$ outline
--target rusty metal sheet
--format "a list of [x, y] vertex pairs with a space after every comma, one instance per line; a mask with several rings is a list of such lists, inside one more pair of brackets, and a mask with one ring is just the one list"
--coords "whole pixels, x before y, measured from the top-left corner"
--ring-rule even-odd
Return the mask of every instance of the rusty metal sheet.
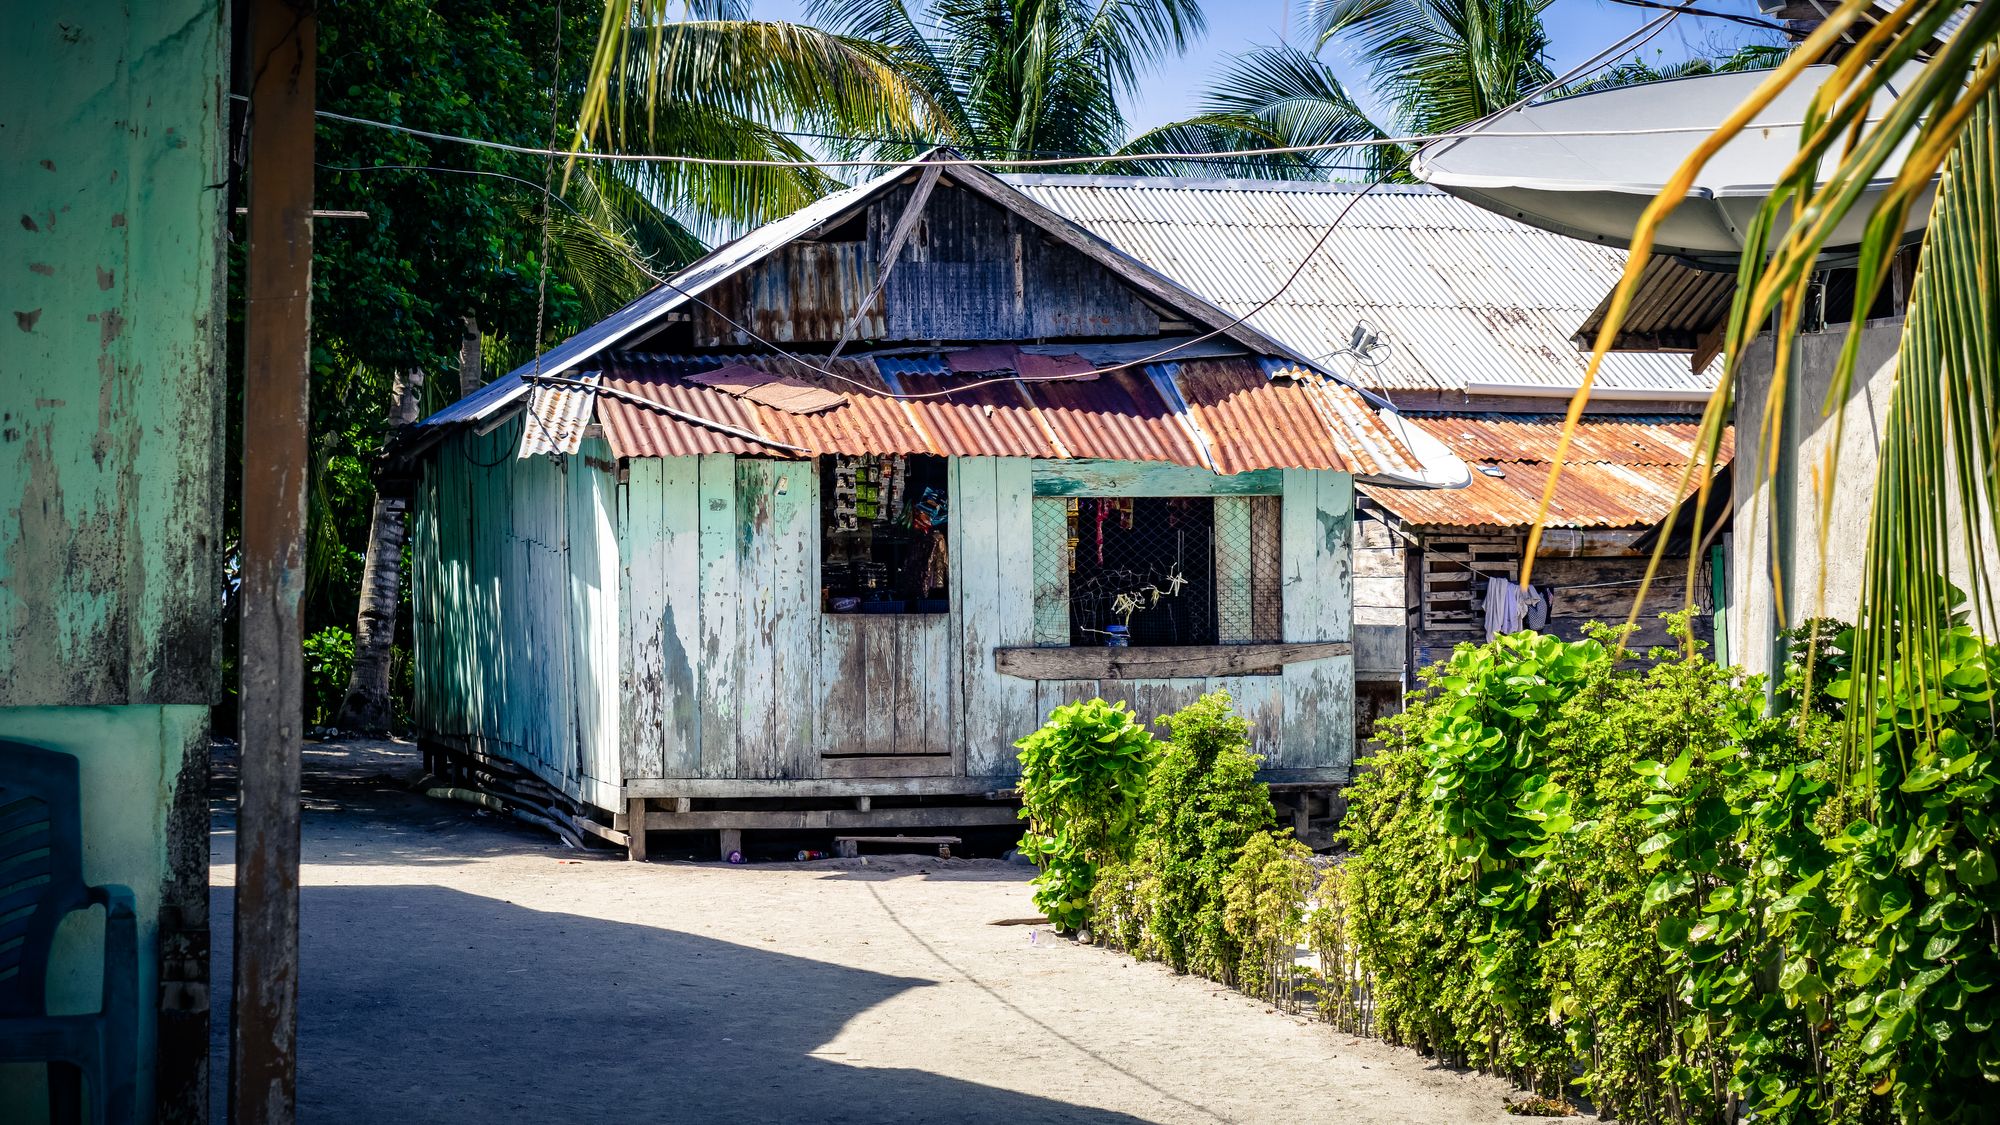
[[[1208, 468], [1209, 458], [1179, 407], [1163, 395], [1144, 371], [1129, 368], [1100, 375], [1094, 379], [1021, 384], [1024, 393], [1034, 400], [1043, 419], [1069, 456], [1094, 459], [1168, 462]], [[1237, 360], [1238, 367], [1248, 367], [1247, 361]]]
[[[596, 411], [618, 456], [671, 456], [716, 453], [788, 456], [796, 449], [819, 453], [933, 453], [943, 455], [1160, 461], [1230, 473], [1269, 468], [1347, 469], [1360, 474], [1421, 472], [1417, 460], [1358, 391], [1332, 381], [1271, 379], [1258, 358], [1204, 359], [1183, 364], [1107, 371], [1097, 377], [1029, 382], [1008, 378], [1010, 371], [981, 375], [953, 374], [947, 356], [928, 354], [833, 361], [834, 379], [808, 366], [827, 362], [819, 357], [729, 356], [616, 354], [607, 361]], [[846, 404], [810, 415], [791, 413], [695, 384], [691, 378], [732, 363], [844, 394]], [[658, 403], [680, 415], [656, 410], [623, 395]]]
[[585, 388], [570, 383], [540, 383], [533, 387], [525, 414], [525, 424], [518, 456], [524, 458], [541, 454], [570, 455], [578, 452], [586, 429], [594, 415], [598, 374], [592, 373], [577, 377], [575, 382], [592, 384]]
[[902, 404], [936, 451], [944, 455], [1054, 458], [1066, 456], [1029, 399], [1024, 398], [1015, 382], [995, 375], [955, 375], [938, 356], [877, 359], [876, 367], [898, 393], [925, 397], [905, 399]]
[[[1679, 487], [1686, 464], [1694, 455], [1699, 420], [1691, 416], [1586, 417], [1578, 427], [1550, 509], [1549, 526], [1577, 528], [1631, 528], [1651, 526], [1666, 518], [1699, 481], [1696, 477], [1685, 492]], [[1414, 491], [1362, 486], [1369, 496], [1413, 526], [1513, 528], [1533, 523], [1564, 421], [1560, 415], [1423, 414], [1408, 419], [1452, 448], [1474, 468], [1470, 486], [1456, 491]], [[1719, 462], [1726, 465], [1733, 455], [1733, 434], [1724, 432]]]
[[[1578, 427], [1567, 457], [1569, 463], [1601, 462], [1644, 465], [1683, 464], [1694, 455], [1700, 420], [1692, 416], [1586, 416]], [[1410, 414], [1408, 419], [1443, 441], [1468, 462], [1529, 461], [1551, 459], [1562, 429], [1562, 415], [1442, 414]], [[1725, 431], [1721, 456], [1726, 460], [1733, 452], [1733, 431]]]

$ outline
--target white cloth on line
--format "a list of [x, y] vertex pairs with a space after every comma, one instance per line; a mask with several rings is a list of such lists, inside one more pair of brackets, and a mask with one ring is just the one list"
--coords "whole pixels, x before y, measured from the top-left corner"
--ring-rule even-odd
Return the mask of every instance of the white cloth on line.
[[1546, 598], [1534, 587], [1522, 587], [1507, 578], [1493, 577], [1488, 580], [1485, 598], [1485, 633], [1489, 641], [1502, 634], [1520, 632], [1524, 627], [1538, 629], [1547, 622], [1548, 610]]

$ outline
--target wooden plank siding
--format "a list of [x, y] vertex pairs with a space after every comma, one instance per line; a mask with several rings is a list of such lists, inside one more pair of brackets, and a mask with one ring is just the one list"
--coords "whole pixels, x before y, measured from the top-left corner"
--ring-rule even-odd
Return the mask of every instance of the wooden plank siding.
[[[1125, 702], [1147, 723], [1210, 690], [1228, 690], [1252, 727], [1256, 751], [1289, 778], [1344, 779], [1352, 759], [1351, 480], [1345, 473], [1301, 471], [1244, 478], [1166, 474], [1149, 465], [1051, 463], [999, 458], [957, 458], [948, 463], [950, 613], [930, 615], [834, 615], [821, 612], [818, 475], [807, 462], [714, 456], [628, 460], [622, 485], [595, 440], [587, 457], [512, 459], [515, 424], [430, 461], [414, 522], [419, 725], [520, 762], [598, 807], [621, 810], [621, 786], [658, 795], [678, 779], [703, 785], [827, 782], [862, 791], [876, 781], [928, 779], [969, 794], [1008, 785], [1016, 772], [1014, 743], [1060, 703], [1097, 696]], [[1203, 477], [1225, 498], [1229, 526], [1277, 524], [1277, 560], [1227, 559], [1228, 581], [1278, 596], [1286, 645], [1327, 645], [1334, 654], [1231, 675], [1037, 680], [997, 671], [995, 650], [1059, 644], [1047, 606], [1045, 550], [1061, 550], [1062, 495], [1149, 495], [1148, 485], [1188, 496]]]
[[520, 438], [518, 421], [485, 436], [455, 438], [455, 454], [429, 459], [417, 492], [410, 542], [412, 626], [416, 641], [415, 712], [420, 730], [522, 764], [575, 799], [605, 808], [615, 807], [625, 774], [617, 705], [620, 585], [616, 580], [615, 481], [607, 470], [609, 453], [600, 441], [587, 442], [580, 457], [519, 463], [511, 456]]

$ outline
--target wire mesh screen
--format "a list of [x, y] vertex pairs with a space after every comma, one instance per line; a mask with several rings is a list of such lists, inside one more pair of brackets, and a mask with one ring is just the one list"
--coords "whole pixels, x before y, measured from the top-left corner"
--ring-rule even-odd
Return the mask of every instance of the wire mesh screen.
[[1076, 501], [1075, 538], [1069, 587], [1071, 645], [1103, 644], [1117, 625], [1128, 631], [1132, 645], [1210, 645], [1218, 641], [1213, 546], [1215, 503], [1209, 498], [1083, 498]]
[[1117, 625], [1126, 627], [1132, 645], [1197, 645], [1278, 641], [1282, 634], [1279, 500], [1276, 496], [1204, 498], [1036, 498], [1033, 509], [1034, 644], [1104, 646]]

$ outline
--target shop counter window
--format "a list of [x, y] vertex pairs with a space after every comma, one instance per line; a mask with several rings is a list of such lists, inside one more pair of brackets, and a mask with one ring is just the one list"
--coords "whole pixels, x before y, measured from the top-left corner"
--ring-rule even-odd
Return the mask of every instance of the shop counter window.
[[1036, 643], [1040, 645], [1103, 646], [1198, 646], [1276, 641], [1280, 636], [1278, 498], [1217, 496], [1036, 498]]
[[823, 610], [829, 613], [945, 613], [949, 611], [947, 528], [950, 515], [945, 458], [926, 455], [869, 455], [820, 457]]

